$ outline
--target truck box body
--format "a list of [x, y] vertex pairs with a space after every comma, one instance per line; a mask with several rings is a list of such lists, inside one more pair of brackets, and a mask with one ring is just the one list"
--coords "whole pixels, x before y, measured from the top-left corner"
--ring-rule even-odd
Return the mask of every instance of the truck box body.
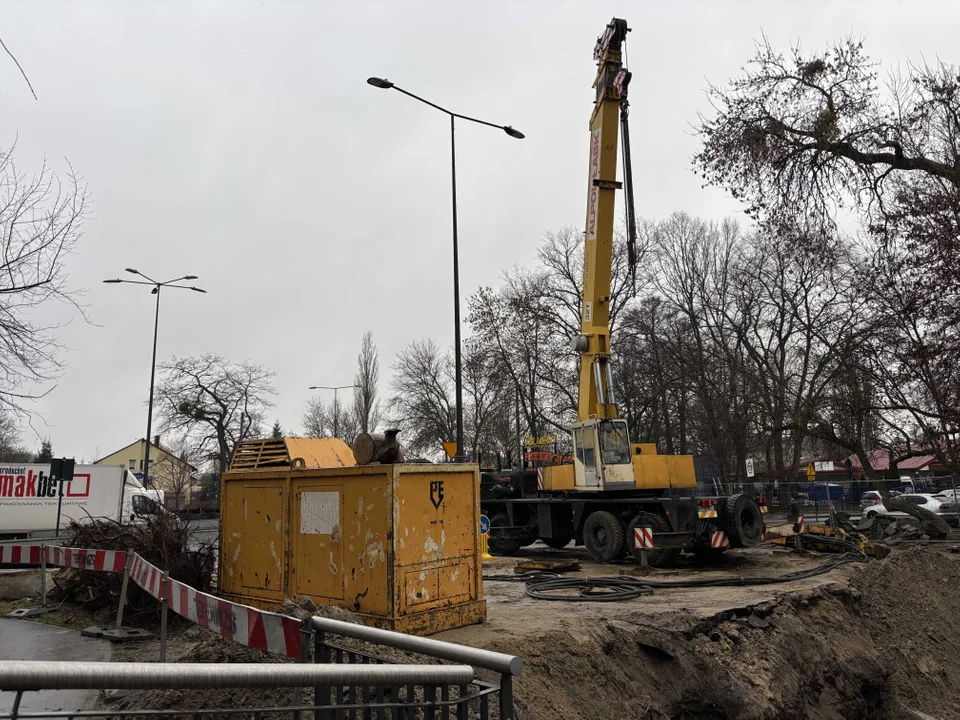
[[337, 606], [356, 612], [369, 624], [404, 632], [427, 634], [483, 621], [485, 617], [478, 539], [478, 467], [470, 464], [406, 464], [294, 469], [284, 456], [285, 466], [238, 472], [235, 465], [222, 479], [220, 588], [225, 598], [274, 609], [286, 598], [311, 597], [315, 602]]
[[[50, 464], [26, 464], [22, 465], [0, 464], [0, 537], [53, 535], [57, 526], [57, 510], [60, 503], [60, 528], [64, 527], [72, 520], [83, 521], [90, 518], [106, 518], [116, 521], [126, 522], [144, 510], [143, 505], [154, 499], [154, 493], [148, 490], [124, 467], [117, 465], [79, 465], [75, 468], [73, 480], [64, 484], [62, 501], [58, 497], [59, 483], [50, 482]], [[146, 500], [135, 501], [138, 496]]]

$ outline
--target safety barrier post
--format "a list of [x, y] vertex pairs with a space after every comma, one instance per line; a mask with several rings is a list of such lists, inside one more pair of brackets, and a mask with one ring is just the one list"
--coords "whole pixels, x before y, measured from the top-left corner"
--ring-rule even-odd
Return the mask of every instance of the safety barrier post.
[[161, 625], [160, 648], [160, 663], [166, 662], [167, 630], [168, 608], [168, 597], [167, 588], [168, 572], [164, 570], [161, 577], [160, 597], [161, 609]]
[[[304, 627], [310, 627], [313, 633], [314, 645], [314, 663], [330, 664], [332, 660], [330, 649], [325, 642], [325, 634], [323, 630], [313, 628], [310, 619], [304, 621]], [[329, 706], [331, 701], [331, 686], [316, 685], [314, 688], [314, 706], [320, 708]], [[316, 711], [314, 715], [314, 720], [321, 720], [328, 715], [322, 711]]]
[[130, 571], [133, 554], [133, 550], [128, 550], [125, 554], [125, 563], [117, 614], [116, 625], [116, 629], [122, 628], [123, 615], [127, 597], [129, 578], [130, 580]]
[[499, 700], [500, 708], [500, 720], [514, 720], [514, 703], [512, 683], [512, 675], [508, 673], [502, 673], [500, 676], [500, 696]]
[[[310, 663], [310, 630], [307, 620], [300, 625], [300, 633], [301, 639], [298, 659], [298, 663]], [[293, 703], [295, 707], [299, 707], [303, 705], [303, 688], [298, 686], [294, 691], [294, 696]], [[299, 720], [301, 715], [300, 711], [294, 711], [294, 720]]]
[[47, 604], [47, 576], [46, 553], [45, 543], [41, 543], [40, 548], [41, 581], [41, 606], [45, 607]]

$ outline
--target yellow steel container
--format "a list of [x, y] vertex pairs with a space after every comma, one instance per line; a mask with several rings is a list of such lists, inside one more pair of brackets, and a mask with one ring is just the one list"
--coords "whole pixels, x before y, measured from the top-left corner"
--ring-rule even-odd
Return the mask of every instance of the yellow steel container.
[[[318, 603], [337, 606], [359, 613], [368, 624], [409, 633], [428, 634], [485, 620], [478, 535], [479, 511], [479, 467], [469, 464], [408, 464], [323, 468], [281, 468], [274, 464], [266, 469], [232, 470], [223, 476], [221, 504], [221, 557], [220, 590], [226, 598], [273, 609], [286, 598], [309, 597]], [[298, 457], [310, 456], [303, 447]]]

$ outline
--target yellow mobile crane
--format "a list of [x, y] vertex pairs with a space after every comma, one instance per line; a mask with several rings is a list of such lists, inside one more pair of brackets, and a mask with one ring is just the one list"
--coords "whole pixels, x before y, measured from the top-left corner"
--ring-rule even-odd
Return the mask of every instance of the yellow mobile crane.
[[[544, 468], [536, 474], [520, 472], [487, 479], [481, 506], [491, 521], [490, 549], [505, 555], [538, 539], [558, 548], [574, 539], [599, 561], [617, 560], [629, 552], [640, 558], [645, 551], [650, 565], [667, 565], [682, 548], [702, 554], [758, 544], [763, 530], [764, 500], [741, 494], [729, 497], [697, 498], [692, 455], [658, 455], [655, 443], [630, 444], [627, 421], [620, 418], [614, 394], [609, 323], [616, 190], [625, 190], [629, 263], [634, 268], [636, 229], [630, 159], [627, 92], [631, 76], [621, 60], [628, 27], [626, 21], [614, 17], [598, 40], [593, 53], [598, 66], [595, 104], [590, 123], [590, 145], [585, 236], [581, 334], [572, 341], [580, 356], [578, 420], [571, 429], [574, 463]], [[623, 183], [617, 181], [618, 129], [622, 129]]]

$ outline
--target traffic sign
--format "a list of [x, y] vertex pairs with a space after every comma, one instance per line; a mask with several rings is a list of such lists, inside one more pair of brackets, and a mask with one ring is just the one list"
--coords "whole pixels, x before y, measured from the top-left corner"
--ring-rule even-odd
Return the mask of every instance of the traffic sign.
[[488, 517], [484, 515], [480, 515], [480, 535], [488, 535], [490, 528], [490, 521]]
[[550, 445], [557, 442], [557, 436], [551, 434], [537, 437], [527, 436], [524, 440], [524, 447], [540, 447]]
[[755, 476], [754, 463], [753, 458], [747, 458], [745, 462], [746, 466], [746, 475], [748, 478], [752, 478]]
[[814, 481], [816, 476], [816, 471], [815, 471], [813, 463], [808, 463], [806, 474], [808, 481]]
[[444, 450], [450, 459], [456, 458], [457, 442], [441, 442]]

